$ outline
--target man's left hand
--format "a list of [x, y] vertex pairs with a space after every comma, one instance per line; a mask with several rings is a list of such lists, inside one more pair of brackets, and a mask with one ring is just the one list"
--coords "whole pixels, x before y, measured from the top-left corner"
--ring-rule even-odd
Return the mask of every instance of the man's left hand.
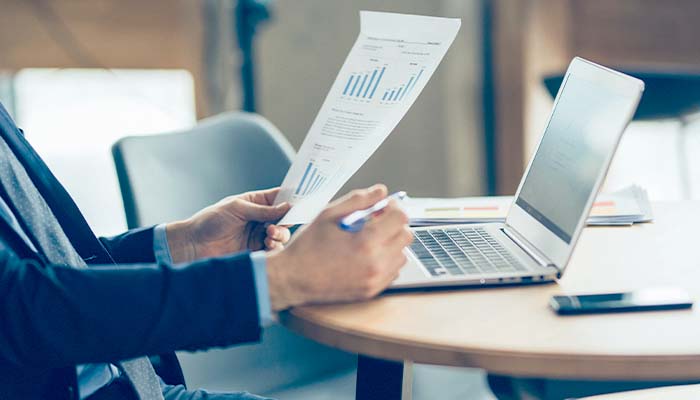
[[166, 230], [172, 258], [175, 263], [195, 260], [202, 258], [220, 256], [245, 250], [280, 249], [290, 238], [290, 232], [287, 228], [270, 224], [279, 220], [291, 208], [287, 202], [276, 206], [272, 205], [280, 188], [273, 189], [250, 192], [228, 197], [202, 210], [187, 220], [168, 224]]

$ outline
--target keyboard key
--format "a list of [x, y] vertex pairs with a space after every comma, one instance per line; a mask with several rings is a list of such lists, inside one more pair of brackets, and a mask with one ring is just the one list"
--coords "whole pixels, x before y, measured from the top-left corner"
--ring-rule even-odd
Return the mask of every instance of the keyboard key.
[[431, 276], [455, 275], [489, 273], [502, 273], [527, 270], [526, 268], [483, 228], [450, 228], [444, 229], [439, 228], [429, 230], [415, 231], [413, 235], [416, 239], [410, 247], [411, 250], [422, 263]]

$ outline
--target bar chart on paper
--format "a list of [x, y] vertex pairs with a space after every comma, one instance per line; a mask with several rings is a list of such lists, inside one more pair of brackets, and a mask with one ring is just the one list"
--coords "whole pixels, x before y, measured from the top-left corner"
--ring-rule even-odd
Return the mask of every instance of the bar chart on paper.
[[370, 71], [352, 73], [349, 77], [344, 87], [342, 94], [345, 98], [357, 99], [372, 100], [374, 97], [387, 69], [386, 65], [374, 68]]
[[310, 195], [314, 193], [327, 181], [328, 177], [320, 171], [318, 166], [314, 161], [310, 161], [307, 166], [300, 182], [295, 191], [295, 196], [300, 196], [302, 197]]
[[381, 98], [380, 102], [384, 104], [389, 104], [399, 102], [412, 93], [414, 88], [421, 78], [425, 68], [421, 68], [417, 73], [413, 74], [409, 77], [407, 81], [396, 86], [390, 87], [383, 89], [383, 94]]
[[330, 89], [299, 150], [295, 159], [283, 181], [275, 203], [289, 202], [292, 207], [280, 224], [302, 224], [311, 222], [333, 197], [369, 158], [396, 127], [425, 87], [456, 36], [460, 26], [460, 20], [400, 14], [361, 11], [361, 30]]

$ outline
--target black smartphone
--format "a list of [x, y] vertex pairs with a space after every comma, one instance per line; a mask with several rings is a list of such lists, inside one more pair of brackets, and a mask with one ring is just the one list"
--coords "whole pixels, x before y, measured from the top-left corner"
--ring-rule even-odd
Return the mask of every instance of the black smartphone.
[[562, 295], [553, 296], [550, 301], [551, 308], [560, 315], [570, 315], [596, 313], [643, 311], [681, 309], [692, 308], [693, 302], [688, 293], [681, 289], [669, 288], [661, 288], [659, 289], [645, 289], [631, 292], [577, 295], [568, 296]]

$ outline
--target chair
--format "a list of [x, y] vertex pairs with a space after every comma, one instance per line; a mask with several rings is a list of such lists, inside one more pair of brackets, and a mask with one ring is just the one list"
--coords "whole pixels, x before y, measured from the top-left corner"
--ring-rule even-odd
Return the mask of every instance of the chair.
[[[269, 122], [258, 115], [246, 113], [228, 113], [204, 120], [191, 130], [161, 135], [129, 137], [119, 140], [112, 149], [125, 209], [128, 226], [132, 228], [185, 218], [202, 208], [232, 194], [278, 186], [282, 181], [294, 155], [292, 147], [278, 130]], [[213, 350], [203, 354], [178, 353], [189, 386], [220, 390], [246, 390], [262, 394], [275, 392], [353, 370], [356, 364], [356, 356], [323, 346], [294, 334], [276, 325], [265, 329], [261, 344], [246, 345], [224, 350]], [[171, 383], [178, 383], [178, 363], [166, 355], [159, 358], [168, 365], [160, 365], [159, 373], [176, 377]]]
[[[645, 82], [645, 90], [632, 121], [677, 120], [681, 123], [676, 145], [678, 153], [678, 169], [681, 180], [681, 190], [685, 199], [690, 199], [692, 192], [689, 161], [686, 155], [685, 147], [692, 123], [696, 122], [700, 113], [700, 72], [674, 71], [631, 70], [621, 69], [624, 73], [634, 76]], [[545, 77], [542, 82], [552, 97], [555, 97], [565, 75], [561, 73]]]

